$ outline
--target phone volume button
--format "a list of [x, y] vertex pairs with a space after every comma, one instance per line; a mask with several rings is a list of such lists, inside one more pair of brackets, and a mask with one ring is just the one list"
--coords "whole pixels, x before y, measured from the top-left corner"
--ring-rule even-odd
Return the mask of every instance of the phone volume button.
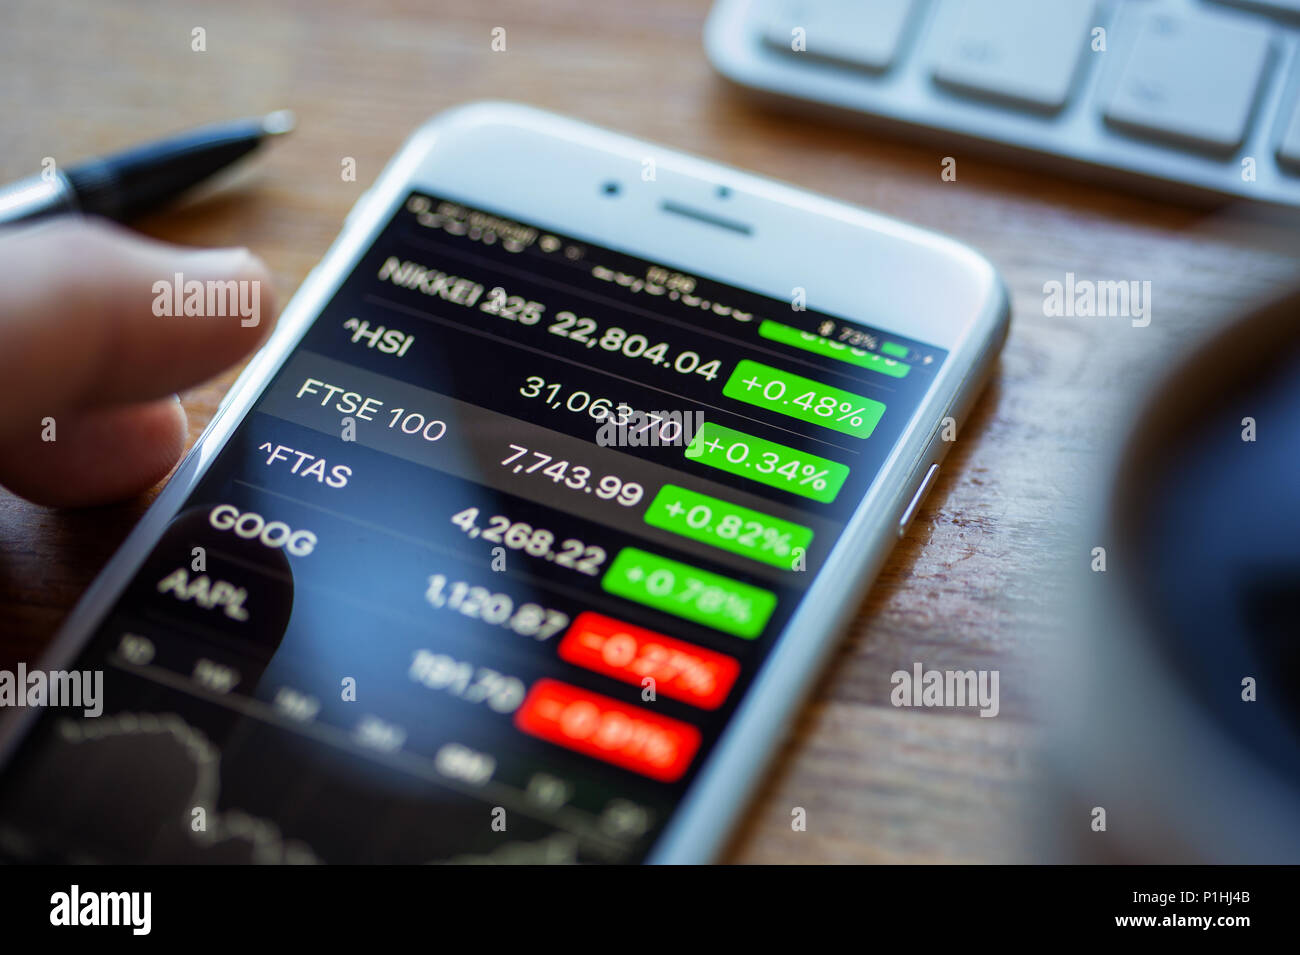
[[900, 539], [905, 536], [907, 530], [929, 491], [933, 485], [939, 469], [938, 463], [933, 463], [929, 467], [910, 500], [898, 523], [897, 532]]

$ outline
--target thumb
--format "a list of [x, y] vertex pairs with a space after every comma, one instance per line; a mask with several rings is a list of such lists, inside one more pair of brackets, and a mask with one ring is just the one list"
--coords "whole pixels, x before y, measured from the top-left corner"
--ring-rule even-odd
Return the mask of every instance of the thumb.
[[169, 395], [213, 376], [253, 349], [268, 332], [273, 305], [269, 276], [259, 261], [243, 249], [203, 251], [169, 246], [99, 222], [62, 219], [56, 223], [0, 232], [0, 482], [29, 497], [54, 503], [89, 503], [125, 496], [150, 486], [170, 469], [185, 446], [184, 413]]
[[[95, 220], [60, 220], [53, 224], [0, 232], [0, 398], [0, 437], [32, 424], [32, 418], [101, 406], [156, 399], [207, 379], [232, 364], [259, 343], [270, 322], [246, 327], [238, 315], [157, 315], [156, 303], [175, 306], [174, 286], [179, 275], [185, 283], [246, 282], [249, 301], [257, 293], [259, 309], [271, 314], [270, 283], [264, 267], [246, 250], [198, 250], [169, 246]], [[229, 313], [229, 295], [219, 294], [213, 303]], [[210, 299], [205, 294], [200, 303], [205, 309]]]

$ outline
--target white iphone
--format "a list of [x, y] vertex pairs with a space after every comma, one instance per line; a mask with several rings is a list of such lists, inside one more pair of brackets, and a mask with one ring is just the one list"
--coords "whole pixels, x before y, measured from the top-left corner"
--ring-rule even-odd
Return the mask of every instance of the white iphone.
[[829, 199], [523, 106], [486, 102], [451, 110], [419, 129], [354, 207], [338, 240], [308, 277], [192, 452], [65, 624], [44, 668], [103, 673], [102, 712], [12, 710], [0, 753], [0, 854], [16, 860], [423, 862], [703, 861], [713, 859], [841, 630], [932, 481], [950, 439], [991, 371], [1008, 326], [1008, 299], [991, 264], [959, 243]]

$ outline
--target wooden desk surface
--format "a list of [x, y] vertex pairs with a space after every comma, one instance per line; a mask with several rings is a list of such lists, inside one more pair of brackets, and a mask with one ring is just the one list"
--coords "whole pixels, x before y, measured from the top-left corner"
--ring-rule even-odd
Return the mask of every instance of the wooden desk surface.
[[[1097, 476], [1098, 452], [1127, 420], [1121, 385], [1148, 377], [1180, 339], [1272, 280], [1280, 259], [1258, 242], [1203, 227], [1201, 212], [996, 163], [939, 145], [925, 146], [766, 110], [730, 89], [708, 68], [700, 41], [707, 0], [607, 5], [565, 0], [436, 4], [403, 0], [280, 2], [58, 4], [19, 0], [0, 32], [0, 75], [7, 146], [0, 158], [0, 181], [36, 171], [46, 155], [64, 163], [195, 124], [290, 107], [298, 113], [300, 129], [241, 170], [218, 194], [140, 225], [147, 233], [183, 244], [249, 246], [270, 264], [283, 303], [337, 234], [345, 213], [410, 131], [433, 112], [479, 97], [517, 99], [752, 170], [954, 235], [986, 253], [999, 266], [1013, 295], [1015, 320], [995, 385], [984, 395], [909, 535], [897, 548], [734, 841], [728, 859], [745, 862], [996, 861], [1029, 857], [1027, 800], [1037, 780], [1032, 752], [1041, 735], [1034, 701], [1041, 661], [1064, 632], [1051, 595], [1087, 566], [1086, 555], [1062, 553], [1085, 486]], [[33, 659], [148, 503], [65, 513], [38, 508], [0, 492], [0, 669]], [[1001, 670], [1001, 714], [983, 720], [972, 711], [897, 709], [889, 705], [889, 673], [919, 661], [928, 667]], [[1131, 328], [1126, 320], [1044, 318], [1043, 284], [1070, 271], [1087, 278], [1151, 280], [1156, 311], [1150, 328]], [[232, 378], [232, 372], [183, 396], [196, 438]], [[792, 806], [808, 810], [808, 832], [791, 831]], [[957, 158], [957, 182], [940, 181], [941, 158]], [[490, 51], [491, 30], [506, 27], [507, 52]], [[357, 182], [339, 177], [343, 157], [356, 158]], [[193, 28], [206, 29], [206, 53], [190, 50]]]

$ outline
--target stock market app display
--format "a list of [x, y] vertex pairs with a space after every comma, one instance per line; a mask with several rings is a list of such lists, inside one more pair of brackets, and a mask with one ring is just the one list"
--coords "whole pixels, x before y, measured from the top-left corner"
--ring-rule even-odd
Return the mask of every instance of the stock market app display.
[[944, 350], [872, 327], [908, 317], [873, 315], [870, 287], [852, 321], [760, 295], [644, 260], [443, 198], [411, 194], [241, 422], [75, 664], [105, 672], [102, 715], [46, 711], [0, 778], [0, 853], [15, 859], [316, 862], [633, 861], [643, 858], [704, 762], [945, 358]]

